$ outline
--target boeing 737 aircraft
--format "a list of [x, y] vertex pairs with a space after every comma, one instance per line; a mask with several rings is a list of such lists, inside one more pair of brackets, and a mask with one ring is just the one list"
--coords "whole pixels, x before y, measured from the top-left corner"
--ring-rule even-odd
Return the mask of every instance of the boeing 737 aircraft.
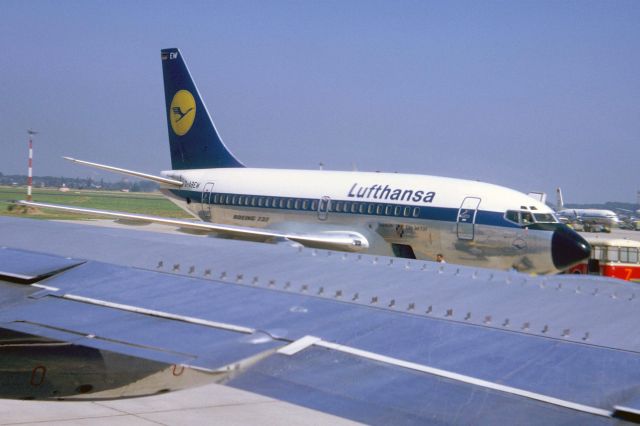
[[179, 206], [200, 220], [196, 222], [39, 203], [22, 203], [85, 213], [93, 213], [131, 220], [160, 222], [237, 238], [264, 241], [284, 239], [297, 242], [304, 246], [430, 260], [442, 253], [447, 262], [541, 273], [554, 273], [565, 269], [588, 257], [590, 252], [589, 244], [574, 231], [557, 221], [553, 211], [544, 204], [524, 194], [504, 187], [481, 182], [421, 175], [331, 171], [287, 170], [247, 168], [228, 150], [219, 135], [178, 49], [165, 49], [161, 51], [172, 169], [157, 176], [69, 158], [75, 162], [159, 182], [163, 193]]

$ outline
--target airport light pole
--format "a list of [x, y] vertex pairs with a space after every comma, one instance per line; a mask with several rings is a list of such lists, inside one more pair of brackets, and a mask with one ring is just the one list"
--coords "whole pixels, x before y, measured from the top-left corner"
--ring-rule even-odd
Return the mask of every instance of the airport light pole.
[[27, 132], [29, 136], [28, 172], [27, 185], [27, 201], [32, 201], [32, 181], [33, 175], [32, 171], [33, 155], [33, 135], [39, 133], [30, 129]]

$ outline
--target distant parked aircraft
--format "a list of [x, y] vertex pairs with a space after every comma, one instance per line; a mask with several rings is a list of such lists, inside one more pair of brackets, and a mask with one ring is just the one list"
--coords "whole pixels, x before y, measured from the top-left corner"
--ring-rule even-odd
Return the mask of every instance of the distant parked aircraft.
[[571, 222], [576, 221], [588, 225], [602, 225], [610, 228], [619, 226], [620, 221], [618, 215], [614, 212], [610, 210], [600, 209], [578, 209], [564, 208], [563, 198], [561, 189], [559, 186], [556, 191], [557, 193], [557, 213], [560, 218]]

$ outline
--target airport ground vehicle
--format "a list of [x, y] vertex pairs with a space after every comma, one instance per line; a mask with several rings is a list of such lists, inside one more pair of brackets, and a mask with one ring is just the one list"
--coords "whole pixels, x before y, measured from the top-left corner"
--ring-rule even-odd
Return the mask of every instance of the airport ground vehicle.
[[609, 233], [611, 232], [611, 228], [601, 224], [584, 223], [580, 220], [576, 221], [571, 221], [565, 222], [561, 220], [561, 222], [565, 223], [569, 226], [576, 231], [581, 232], [588, 232], [599, 233], [597, 232]]
[[579, 264], [569, 269], [568, 273], [583, 274], [600, 275], [617, 278], [630, 281], [640, 282], [640, 242], [634, 240], [622, 239], [600, 238], [586, 238], [592, 248], [590, 258], [586, 261]]

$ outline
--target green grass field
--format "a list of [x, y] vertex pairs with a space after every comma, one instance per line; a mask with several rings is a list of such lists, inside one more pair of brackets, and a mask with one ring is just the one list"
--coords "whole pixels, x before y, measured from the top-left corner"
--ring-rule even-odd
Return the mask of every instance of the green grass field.
[[[192, 218], [188, 214], [177, 207], [159, 193], [128, 193], [109, 191], [77, 190], [71, 190], [67, 192], [61, 192], [56, 189], [42, 189], [38, 188], [33, 191], [33, 201], [99, 209], [177, 218]], [[25, 217], [41, 219], [64, 220], [94, 219], [100, 217], [93, 215], [76, 214], [48, 209], [27, 209], [14, 206], [12, 201], [26, 199], [26, 187], [0, 187], [0, 215], [5, 216]]]

